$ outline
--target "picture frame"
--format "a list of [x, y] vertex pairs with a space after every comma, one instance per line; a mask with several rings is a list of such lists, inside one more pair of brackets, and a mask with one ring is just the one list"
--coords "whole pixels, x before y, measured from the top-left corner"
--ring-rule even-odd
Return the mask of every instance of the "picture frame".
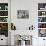
[[27, 10], [17, 10], [17, 18], [20, 19], [29, 19], [29, 11]]

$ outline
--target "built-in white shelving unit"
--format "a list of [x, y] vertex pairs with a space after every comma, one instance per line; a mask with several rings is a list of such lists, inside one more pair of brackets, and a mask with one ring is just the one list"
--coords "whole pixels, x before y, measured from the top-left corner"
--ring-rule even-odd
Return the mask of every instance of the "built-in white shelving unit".
[[9, 24], [8, 19], [8, 3], [0, 3], [0, 28], [1, 32], [0, 30], [0, 35], [5, 35], [5, 37], [8, 37], [8, 22]]
[[[38, 26], [39, 36], [42, 37], [46, 37], [46, 3], [38, 3]], [[43, 32], [44, 32], [44, 33], [43, 34]]]
[[5, 0], [0, 0], [0, 37], [1, 35], [0, 40], [0, 45], [3, 46], [1, 45], [8, 46], [8, 29], [9, 21], [9, 17], [8, 14], [9, 16], [8, 10], [9, 12], [8, 4], [8, 0], [7, 1]]

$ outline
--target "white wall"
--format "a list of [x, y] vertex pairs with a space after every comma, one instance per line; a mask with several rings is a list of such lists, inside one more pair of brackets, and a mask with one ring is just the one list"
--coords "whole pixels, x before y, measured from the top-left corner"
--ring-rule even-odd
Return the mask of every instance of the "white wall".
[[0, 0], [0, 3], [8, 3], [8, 0]]
[[[33, 33], [35, 37], [37, 35], [38, 36], [38, 30], [37, 30], [37, 27], [38, 27], [38, 20], [37, 20], [38, 18], [37, 17], [38, 16], [38, 3], [45, 3], [46, 2], [46, 0], [11, 0], [11, 22], [13, 22], [16, 26], [17, 29], [16, 31], [21, 32], [19, 30], [24, 30], [22, 32], [24, 32], [25, 30], [27, 30], [28, 27], [33, 24], [35, 26], [35, 32], [37, 33], [35, 34]], [[17, 10], [29, 10], [29, 19], [17, 19]], [[43, 44], [43, 40], [41, 40], [42, 38], [38, 38], [37, 36], [36, 38], [33, 38], [33, 46], [41, 46], [39, 44], [41, 44], [41, 43]], [[37, 38], [37, 40], [36, 39]], [[38, 43], [40, 43], [38, 44]], [[26, 33], [26, 32], [25, 32]]]
[[[37, 15], [36, 17], [37, 13], [37, 2], [29, 0], [13, 0], [15, 1], [12, 0], [11, 3], [11, 12], [12, 18], [11, 16], [12, 23], [13, 21], [16, 26], [17, 30], [27, 30], [25, 29], [29, 28], [29, 25], [30, 27], [33, 23], [34, 26], [36, 22], [37, 24], [36, 20], [37, 22]], [[29, 19], [17, 19], [17, 10], [29, 10]], [[33, 2], [33, 3], [32, 4], [32, 2]]]

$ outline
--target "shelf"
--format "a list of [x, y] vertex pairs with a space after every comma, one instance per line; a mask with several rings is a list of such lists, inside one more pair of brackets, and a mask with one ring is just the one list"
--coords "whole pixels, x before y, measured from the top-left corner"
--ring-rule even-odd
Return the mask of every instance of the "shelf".
[[46, 22], [37, 22], [40, 23], [46, 23]]
[[40, 11], [46, 11], [46, 10], [37, 10]]
[[7, 16], [0, 16], [1, 17], [9, 17]]
[[0, 10], [1, 11], [9, 11], [7, 10]]
[[7, 22], [0, 22], [1, 23], [9, 23]]
[[46, 29], [46, 28], [37, 28], [40, 29]]
[[46, 15], [42, 16], [37, 16], [40, 17], [46, 17]]

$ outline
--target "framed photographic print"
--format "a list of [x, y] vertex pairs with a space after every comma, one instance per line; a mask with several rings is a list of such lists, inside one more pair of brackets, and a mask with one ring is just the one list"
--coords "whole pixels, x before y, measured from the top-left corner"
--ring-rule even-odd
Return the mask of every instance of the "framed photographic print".
[[29, 11], [27, 10], [17, 10], [17, 18], [20, 19], [28, 19], [29, 17]]

